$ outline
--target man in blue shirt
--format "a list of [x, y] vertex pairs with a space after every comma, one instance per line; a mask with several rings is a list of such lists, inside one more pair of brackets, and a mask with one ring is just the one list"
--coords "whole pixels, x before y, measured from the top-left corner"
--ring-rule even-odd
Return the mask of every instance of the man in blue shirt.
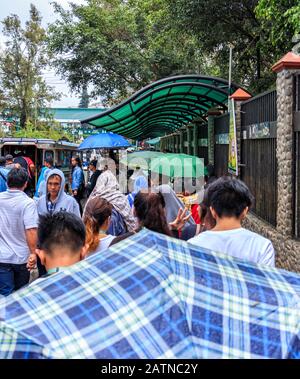
[[84, 176], [82, 168], [81, 161], [79, 157], [73, 157], [71, 158], [72, 170], [72, 187], [71, 185], [73, 195], [79, 205], [81, 215], [82, 213], [81, 199], [83, 199], [83, 197], [85, 188], [84, 177]]
[[53, 164], [53, 160], [50, 156], [49, 158], [45, 158], [44, 162], [44, 166], [41, 171], [38, 180], [36, 187], [36, 191], [34, 196], [35, 198], [39, 198], [41, 196], [40, 193], [39, 189], [42, 182], [45, 181], [45, 172], [50, 169], [51, 171], [54, 167]]
[[9, 172], [10, 171], [6, 168], [5, 167], [6, 161], [5, 157], [0, 157], [0, 192], [3, 192], [7, 190], [7, 176]]

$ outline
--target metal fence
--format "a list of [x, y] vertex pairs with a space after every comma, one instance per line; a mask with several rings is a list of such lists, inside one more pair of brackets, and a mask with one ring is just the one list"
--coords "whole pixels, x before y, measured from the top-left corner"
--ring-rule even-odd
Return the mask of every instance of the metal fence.
[[294, 115], [293, 119], [294, 127], [294, 181], [293, 179], [294, 185], [294, 216], [293, 218], [294, 234], [296, 238], [300, 238], [300, 75], [296, 75], [294, 79]]
[[276, 91], [269, 91], [243, 103], [241, 107], [242, 134], [241, 147], [241, 179], [247, 184], [255, 198], [255, 201], [252, 210], [256, 215], [276, 227], [277, 197], [277, 177], [276, 140], [277, 102]]
[[294, 168], [294, 206], [294, 234], [296, 238], [300, 238], [300, 131], [296, 131], [295, 134], [294, 147], [295, 154], [294, 156], [295, 158], [294, 163], [295, 161]]
[[214, 151], [215, 171], [215, 175], [219, 177], [228, 174], [228, 155], [229, 145], [228, 141], [229, 137], [229, 114], [225, 114], [215, 118], [214, 121], [215, 144]]
[[208, 163], [208, 129], [207, 124], [202, 124], [198, 126], [198, 149], [197, 156], [200, 158], [204, 159], [204, 164], [207, 165]]

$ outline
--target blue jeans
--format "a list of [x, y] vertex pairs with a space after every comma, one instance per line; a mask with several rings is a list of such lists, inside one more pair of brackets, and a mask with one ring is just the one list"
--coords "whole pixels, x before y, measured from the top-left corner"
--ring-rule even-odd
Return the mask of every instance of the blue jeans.
[[0, 294], [6, 296], [10, 295], [14, 290], [17, 290], [25, 285], [29, 283], [30, 273], [25, 264], [16, 264], [0, 263]]

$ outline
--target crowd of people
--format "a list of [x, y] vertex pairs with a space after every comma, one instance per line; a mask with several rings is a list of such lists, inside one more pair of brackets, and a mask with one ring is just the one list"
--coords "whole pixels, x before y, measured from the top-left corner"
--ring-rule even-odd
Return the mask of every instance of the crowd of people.
[[[6, 296], [31, 282], [32, 285], [92, 254], [100, 254], [104, 250], [138, 232], [143, 228], [175, 238], [185, 240], [192, 245], [222, 253], [255, 263], [271, 266], [275, 266], [275, 254], [271, 241], [242, 227], [242, 222], [253, 204], [253, 198], [247, 186], [240, 180], [229, 177], [215, 178], [212, 172], [208, 171], [202, 193], [177, 193], [167, 184], [152, 183], [140, 169], [129, 179], [130, 187], [127, 194], [120, 191], [118, 179], [106, 166], [103, 170], [98, 169], [96, 159], [89, 163], [90, 177], [88, 183], [85, 183], [81, 162], [78, 157], [72, 157], [72, 167], [71, 194], [65, 193], [65, 177], [62, 171], [54, 167], [52, 159], [46, 159], [38, 181], [33, 198], [28, 196], [25, 189], [32, 183], [32, 165], [28, 161], [26, 167], [22, 164], [22, 160], [12, 160], [12, 156], [0, 157], [0, 295]], [[33, 281], [30, 273], [38, 268], [39, 278]], [[82, 200], [84, 196], [87, 198], [84, 208]]]

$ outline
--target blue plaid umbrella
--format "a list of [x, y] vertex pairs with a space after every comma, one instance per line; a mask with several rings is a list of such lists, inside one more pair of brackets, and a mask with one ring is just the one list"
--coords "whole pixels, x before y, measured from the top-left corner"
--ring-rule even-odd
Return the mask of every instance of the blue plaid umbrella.
[[144, 230], [132, 237], [67, 269], [23, 289], [0, 301], [0, 358], [219, 358], [300, 358], [299, 326], [300, 318], [300, 276], [293, 273], [248, 263], [218, 253], [196, 248], [184, 242]]

